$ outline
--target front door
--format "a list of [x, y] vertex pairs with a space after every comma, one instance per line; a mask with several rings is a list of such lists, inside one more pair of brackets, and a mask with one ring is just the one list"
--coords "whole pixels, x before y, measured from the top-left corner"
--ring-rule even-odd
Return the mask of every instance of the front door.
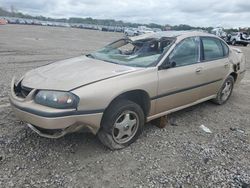
[[158, 90], [158, 95], [153, 98], [156, 102], [156, 113], [160, 113], [194, 102], [198, 100], [200, 95], [200, 85], [202, 84], [202, 80], [200, 78], [199, 62], [200, 56], [199, 47], [200, 42], [198, 37], [191, 37], [185, 39], [176, 45], [174, 49], [168, 57], [168, 62], [177, 65], [171, 68], [160, 70], [158, 72], [159, 81]]

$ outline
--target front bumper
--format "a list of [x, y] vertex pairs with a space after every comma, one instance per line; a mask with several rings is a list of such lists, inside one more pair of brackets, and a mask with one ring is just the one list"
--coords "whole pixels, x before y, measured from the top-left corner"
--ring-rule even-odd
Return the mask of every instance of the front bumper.
[[[11, 86], [11, 93], [9, 97], [14, 112], [19, 119], [29, 124], [35, 128], [36, 127], [44, 129], [53, 130], [57, 129], [58, 130], [63, 130], [60, 132], [63, 132], [62, 136], [70, 132], [75, 132], [81, 129], [86, 129], [95, 134], [99, 131], [100, 125], [103, 113], [102, 111], [97, 111], [93, 110], [89, 111], [81, 111], [74, 109], [56, 109], [38, 104], [34, 102], [34, 96], [37, 90], [33, 89], [25, 98], [18, 97], [15, 92], [15, 79], [13, 79]], [[40, 131], [42, 133], [41, 136], [48, 137]], [[39, 134], [40, 132], [33, 130]]]
[[237, 41], [238, 43], [243, 44], [250, 44], [250, 40], [241, 40]]

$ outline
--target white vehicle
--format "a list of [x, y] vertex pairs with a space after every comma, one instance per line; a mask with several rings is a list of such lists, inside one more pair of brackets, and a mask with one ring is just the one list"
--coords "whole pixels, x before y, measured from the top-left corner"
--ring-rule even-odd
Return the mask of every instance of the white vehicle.
[[138, 29], [134, 28], [127, 28], [124, 30], [124, 34], [127, 36], [138, 36], [139, 34]]
[[221, 38], [223, 38], [227, 36], [227, 33], [222, 29], [224, 28], [218, 27], [216, 28], [215, 28], [210, 32], [213, 34]]
[[154, 31], [152, 29], [145, 26], [139, 26], [138, 29], [139, 34], [145, 34], [150, 33], [154, 33]]
[[163, 31], [159, 28], [153, 28], [153, 31], [156, 32], [160, 32]]
[[250, 44], [250, 39], [249, 35], [245, 32], [236, 32], [238, 33], [234, 33], [230, 36], [229, 41], [229, 43], [233, 45], [240, 44], [244, 46], [248, 46], [246, 45]]

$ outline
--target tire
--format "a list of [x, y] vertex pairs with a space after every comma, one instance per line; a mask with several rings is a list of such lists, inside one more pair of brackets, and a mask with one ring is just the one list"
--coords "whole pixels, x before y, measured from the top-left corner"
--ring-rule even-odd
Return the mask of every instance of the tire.
[[249, 44], [244, 44], [242, 45], [246, 47], [248, 45]]
[[235, 46], [236, 45], [236, 41], [237, 40], [233, 39], [232, 44], [233, 45]]
[[[234, 84], [234, 78], [230, 75], [224, 82], [218, 93], [217, 92], [217, 97], [211, 101], [213, 101], [213, 102], [219, 105], [221, 105], [227, 102], [231, 95], [233, 90]], [[225, 88], [228, 87], [228, 90]]]
[[139, 136], [142, 133], [145, 122], [145, 116], [141, 107], [137, 104], [128, 100], [122, 99], [115, 102], [105, 111], [104, 116], [101, 123], [101, 127], [97, 135], [100, 141], [106, 146], [110, 149], [113, 150], [121, 149], [128, 146], [134, 142]]

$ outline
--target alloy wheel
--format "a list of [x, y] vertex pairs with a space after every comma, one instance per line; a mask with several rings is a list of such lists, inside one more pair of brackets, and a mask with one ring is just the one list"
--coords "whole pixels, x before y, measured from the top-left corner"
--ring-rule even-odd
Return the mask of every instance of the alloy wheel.
[[221, 96], [222, 101], [226, 101], [227, 100], [231, 93], [232, 88], [232, 84], [229, 80], [227, 83], [226, 81], [224, 88], [222, 89]]
[[135, 112], [131, 111], [125, 111], [117, 118], [114, 124], [112, 134], [114, 140], [119, 144], [123, 144], [131, 140], [135, 135], [139, 126], [139, 118], [137, 114]]

